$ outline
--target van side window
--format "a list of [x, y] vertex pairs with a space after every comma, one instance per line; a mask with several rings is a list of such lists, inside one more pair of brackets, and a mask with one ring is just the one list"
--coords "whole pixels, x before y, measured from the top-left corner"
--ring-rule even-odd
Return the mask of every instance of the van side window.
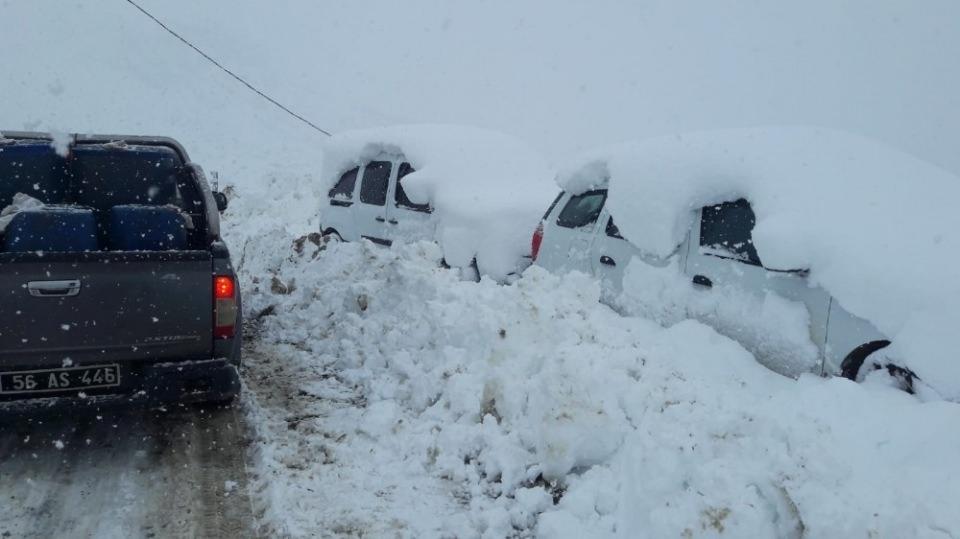
[[334, 187], [328, 193], [329, 198], [338, 200], [347, 201], [351, 200], [355, 186], [357, 177], [359, 173], [359, 167], [354, 167], [354, 168], [344, 173]]
[[382, 206], [386, 203], [387, 190], [392, 166], [390, 162], [384, 161], [374, 161], [367, 164], [363, 172], [360, 194], [360, 201], [367, 204]]
[[599, 216], [606, 198], [607, 191], [604, 189], [589, 191], [578, 195], [572, 196], [564, 207], [557, 219], [557, 225], [562, 227], [571, 228], [579, 228], [595, 223]]
[[606, 227], [606, 235], [615, 238], [620, 239], [624, 239], [620, 233], [618, 228], [614, 222], [612, 217], [610, 217], [607, 222]]
[[401, 180], [407, 175], [416, 171], [409, 163], [405, 162], [400, 164], [398, 171], [395, 198], [395, 206], [415, 211], [430, 213], [432, 209], [429, 204], [420, 204], [410, 201], [405, 192], [402, 185]]
[[723, 258], [728, 258], [752, 265], [760, 266], [761, 262], [752, 240], [752, 231], [756, 221], [754, 213], [748, 201], [744, 199], [740, 199], [734, 202], [727, 202], [716, 205], [703, 207], [700, 230], [700, 253]]

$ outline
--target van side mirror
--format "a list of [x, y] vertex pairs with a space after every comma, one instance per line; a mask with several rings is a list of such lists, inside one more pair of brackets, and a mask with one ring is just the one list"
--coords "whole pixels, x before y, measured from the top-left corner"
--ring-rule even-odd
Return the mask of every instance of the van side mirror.
[[228, 200], [225, 194], [215, 190], [212, 194], [218, 210], [221, 213], [227, 209], [228, 205]]

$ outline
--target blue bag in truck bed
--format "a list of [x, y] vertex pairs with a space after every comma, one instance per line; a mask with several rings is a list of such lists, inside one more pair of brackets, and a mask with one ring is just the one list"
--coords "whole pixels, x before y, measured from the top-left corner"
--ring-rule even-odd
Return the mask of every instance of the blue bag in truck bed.
[[109, 213], [108, 240], [110, 250], [127, 251], [149, 251], [186, 250], [188, 242], [185, 219], [177, 208], [165, 206], [131, 205], [121, 205], [111, 208]]
[[8, 252], [78, 252], [98, 250], [97, 230], [94, 212], [90, 209], [69, 207], [48, 206], [41, 209], [23, 211], [15, 215], [7, 227], [3, 236], [3, 251]]

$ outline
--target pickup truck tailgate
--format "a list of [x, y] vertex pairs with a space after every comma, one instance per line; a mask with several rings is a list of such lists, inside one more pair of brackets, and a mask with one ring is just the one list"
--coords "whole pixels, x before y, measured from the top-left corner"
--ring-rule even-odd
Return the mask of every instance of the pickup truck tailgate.
[[210, 358], [212, 353], [212, 257], [207, 251], [170, 251], [159, 252], [24, 253], [0, 254], [0, 367], [49, 367], [96, 362], [126, 362], [140, 360], [184, 360]]

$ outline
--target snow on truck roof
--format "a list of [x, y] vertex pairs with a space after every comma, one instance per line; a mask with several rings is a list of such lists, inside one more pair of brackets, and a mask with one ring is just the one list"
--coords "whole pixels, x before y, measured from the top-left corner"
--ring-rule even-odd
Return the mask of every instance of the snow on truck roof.
[[621, 233], [642, 250], [663, 256], [673, 252], [691, 226], [691, 211], [704, 206], [746, 197], [757, 216], [753, 239], [765, 267], [776, 269], [808, 269], [811, 283], [825, 287], [846, 310], [869, 320], [894, 341], [889, 353], [909, 358], [911, 367], [925, 380], [950, 380], [952, 397], [960, 397], [960, 363], [954, 338], [960, 325], [960, 278], [956, 278], [960, 261], [960, 177], [890, 147], [855, 135], [814, 127], [776, 127], [697, 132], [628, 143], [587, 153], [560, 173], [557, 181], [567, 190], [577, 192], [608, 185], [608, 207]]
[[386, 156], [405, 158], [416, 171], [404, 177], [403, 184], [406, 193], [413, 202], [432, 204], [438, 227], [438, 240], [449, 263], [456, 266], [467, 266], [475, 255], [482, 272], [499, 279], [516, 269], [518, 259], [529, 253], [529, 237], [556, 190], [551, 172], [543, 158], [518, 139], [501, 133], [473, 127], [442, 125], [407, 125], [345, 132], [331, 137], [324, 148], [324, 189], [331, 188], [343, 172], [368, 161]]

